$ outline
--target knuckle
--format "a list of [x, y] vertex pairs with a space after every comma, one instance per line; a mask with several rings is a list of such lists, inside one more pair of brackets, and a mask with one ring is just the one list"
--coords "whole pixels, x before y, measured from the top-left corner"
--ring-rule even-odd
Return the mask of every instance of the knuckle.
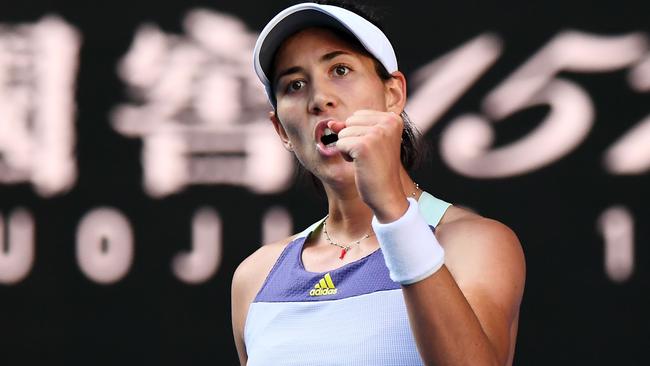
[[381, 127], [377, 126], [377, 127], [371, 129], [368, 134], [368, 139], [373, 141], [379, 139], [385, 135], [385, 133], [383, 129]]
[[368, 146], [368, 141], [366, 140], [358, 144], [358, 145], [356, 149], [358, 155], [365, 155], [366, 151], [368, 151], [369, 147]]
[[377, 134], [380, 136], [384, 137], [389, 136], [391, 135], [391, 131], [392, 129], [390, 125], [381, 125], [377, 130]]

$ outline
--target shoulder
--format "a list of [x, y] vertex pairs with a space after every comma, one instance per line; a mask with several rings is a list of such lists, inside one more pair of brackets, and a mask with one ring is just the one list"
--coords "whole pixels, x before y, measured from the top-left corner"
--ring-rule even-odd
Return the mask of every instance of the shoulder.
[[280, 241], [264, 245], [258, 249], [239, 264], [233, 275], [232, 286], [233, 296], [237, 295], [238, 297], [250, 298], [250, 303], [265, 281], [273, 266], [285, 248], [294, 240], [297, 235], [293, 235]]
[[509, 246], [513, 249], [521, 248], [519, 240], [514, 232], [507, 226], [499, 221], [484, 217], [464, 209], [452, 206], [445, 215], [436, 229], [436, 236], [444, 241], [451, 250], [458, 246], [479, 249], [487, 246], [490, 249], [494, 249], [494, 245], [506, 250]]
[[498, 221], [481, 216], [466, 210], [455, 207], [451, 207], [436, 230], [436, 236], [445, 250], [445, 264], [461, 289], [478, 288], [492, 290], [512, 300], [520, 299], [523, 293], [523, 288], [525, 280], [525, 263], [524, 254], [518, 237], [509, 227]]

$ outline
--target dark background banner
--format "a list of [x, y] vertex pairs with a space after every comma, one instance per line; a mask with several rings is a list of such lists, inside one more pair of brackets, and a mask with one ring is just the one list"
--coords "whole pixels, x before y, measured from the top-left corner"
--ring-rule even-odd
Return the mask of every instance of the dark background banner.
[[[234, 364], [237, 360], [230, 325], [230, 281], [237, 265], [264, 242], [302, 229], [325, 214], [325, 201], [295, 170], [265, 120], [267, 106], [249, 64], [253, 39], [268, 19], [291, 2], [177, 1], [13, 1], [0, 3], [0, 363], [7, 365]], [[526, 255], [528, 273], [519, 326], [515, 365], [645, 365], [650, 364], [648, 243], [650, 239], [650, 46], [650, 6], [649, 2], [605, 3], [553, 1], [537, 2], [377, 2], [385, 29], [397, 50], [401, 68], [409, 79], [411, 102], [407, 109], [432, 148], [425, 165], [413, 173], [416, 181], [432, 194], [506, 223], [518, 234]]]

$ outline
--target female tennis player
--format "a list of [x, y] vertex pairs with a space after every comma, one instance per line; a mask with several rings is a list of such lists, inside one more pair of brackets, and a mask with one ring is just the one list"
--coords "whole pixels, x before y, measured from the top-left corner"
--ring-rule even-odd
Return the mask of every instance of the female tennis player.
[[417, 157], [417, 140], [404, 109], [406, 102], [406, 79], [399, 70], [393, 46], [383, 32], [358, 9], [305, 2], [285, 9], [270, 21], [259, 36], [254, 52], [255, 71], [266, 89], [272, 107], [269, 118], [285, 148], [294, 153], [299, 163], [323, 185], [329, 211], [309, 228], [282, 241], [265, 245], [241, 263], [234, 275], [232, 286], [232, 318], [235, 341], [241, 365], [512, 365], [525, 273], [523, 251], [515, 234], [503, 224], [451, 205], [420, 189], [407, 172]]

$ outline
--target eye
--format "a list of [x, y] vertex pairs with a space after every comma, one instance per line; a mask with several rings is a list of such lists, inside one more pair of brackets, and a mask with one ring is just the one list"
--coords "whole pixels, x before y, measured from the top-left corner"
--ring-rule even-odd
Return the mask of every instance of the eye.
[[286, 92], [289, 93], [295, 92], [301, 89], [305, 86], [305, 81], [303, 80], [296, 80], [289, 82], [286, 89]]
[[344, 65], [336, 65], [333, 70], [334, 74], [338, 76], [343, 76], [347, 75], [350, 71], [350, 68]]

